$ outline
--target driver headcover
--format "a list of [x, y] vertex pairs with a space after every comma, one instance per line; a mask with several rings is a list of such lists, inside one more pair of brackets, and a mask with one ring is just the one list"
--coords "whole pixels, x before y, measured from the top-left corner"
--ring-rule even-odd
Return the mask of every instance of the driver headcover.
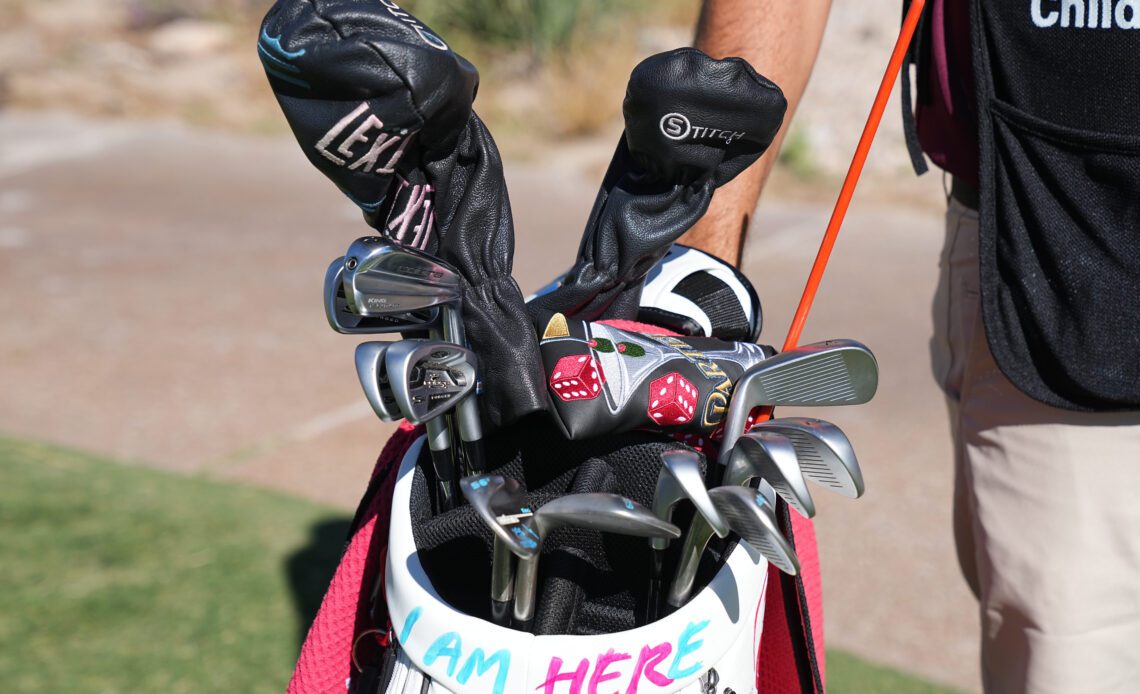
[[599, 191], [581, 243], [576, 262], [559, 288], [532, 301], [529, 308], [536, 317], [546, 310], [589, 321], [605, 318], [636, 319], [643, 278], [675, 241], [706, 212], [714, 192], [758, 159], [772, 142], [783, 121], [787, 102], [780, 89], [740, 58], [714, 59], [696, 49], [684, 48], [653, 56], [639, 64], [631, 75], [623, 107], [626, 128]]
[[513, 222], [499, 155], [491, 136], [472, 109], [479, 75], [470, 63], [450, 49], [440, 36], [390, 0], [363, 3], [350, 0], [278, 0], [263, 22], [257, 49], [275, 94], [298, 141], [309, 160], [361, 208], [368, 223], [383, 235], [437, 256], [456, 267], [464, 278], [463, 313], [469, 342], [485, 366], [482, 410], [488, 424], [494, 428], [547, 406], [536, 339], [519, 290], [511, 275], [514, 241]]

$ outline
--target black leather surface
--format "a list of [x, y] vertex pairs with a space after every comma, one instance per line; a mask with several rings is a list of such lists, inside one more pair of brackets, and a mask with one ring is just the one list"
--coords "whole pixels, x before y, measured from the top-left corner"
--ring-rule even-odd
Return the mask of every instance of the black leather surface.
[[626, 129], [605, 176], [586, 227], [576, 262], [559, 289], [531, 301], [529, 308], [536, 318], [547, 310], [590, 321], [605, 318], [637, 319], [641, 285], [646, 274], [676, 240], [706, 212], [715, 188], [725, 184], [758, 159], [770, 145], [782, 123], [787, 103], [780, 89], [739, 58], [715, 60], [696, 49], [684, 48], [650, 57], [633, 69], [623, 107]]
[[506, 425], [527, 414], [548, 408], [535, 335], [520, 292], [511, 275], [514, 245], [513, 221], [500, 158], [493, 139], [471, 107], [479, 83], [477, 70], [421, 22], [386, 0], [363, 3], [349, 0], [278, 0], [264, 20], [258, 50], [272, 87], [300, 145], [310, 161], [361, 207], [366, 221], [382, 234], [435, 255], [456, 267], [465, 281], [462, 313], [469, 342], [480, 358], [484, 383], [481, 410], [490, 428]]
[[[414, 18], [382, 1], [363, 3], [352, 0], [279, 0], [266, 14], [258, 44], [258, 52], [274, 92], [301, 147], [309, 161], [363, 208], [379, 206], [386, 198], [393, 174], [378, 173], [405, 139], [411, 139], [405, 152], [449, 150], [469, 117], [479, 80], [477, 69]], [[383, 152], [374, 167], [361, 162], [380, 133], [402, 139]], [[358, 141], [338, 151], [370, 115], [381, 121], [359, 133], [369, 141]], [[367, 108], [337, 131], [336, 126], [363, 104]]]

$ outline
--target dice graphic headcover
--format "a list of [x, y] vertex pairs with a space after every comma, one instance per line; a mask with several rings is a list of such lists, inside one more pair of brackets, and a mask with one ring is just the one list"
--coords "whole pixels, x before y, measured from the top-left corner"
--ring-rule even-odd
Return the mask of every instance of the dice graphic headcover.
[[641, 429], [709, 436], [722, 422], [734, 384], [746, 369], [774, 354], [772, 348], [746, 342], [727, 342], [711, 338], [644, 334], [607, 325], [568, 319], [563, 314], [548, 314], [538, 322], [541, 352], [555, 419], [570, 438], [576, 439]]

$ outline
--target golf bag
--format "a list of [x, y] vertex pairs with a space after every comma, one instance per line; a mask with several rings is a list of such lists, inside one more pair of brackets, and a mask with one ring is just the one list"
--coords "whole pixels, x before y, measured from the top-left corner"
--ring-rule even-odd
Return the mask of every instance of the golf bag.
[[[749, 343], [708, 343], [630, 322], [641, 316], [643, 283], [674, 242], [705, 212], [714, 192], [762, 156], [782, 122], [786, 103], [780, 90], [740, 59], [715, 60], [691, 48], [650, 57], [633, 71], [624, 106], [626, 127], [596, 199], [575, 264], [556, 290], [527, 303], [511, 277], [514, 231], [501, 161], [490, 133], [472, 109], [479, 73], [433, 31], [389, 0], [278, 0], [263, 23], [257, 48], [276, 96], [306, 157], [359, 207], [377, 237], [437, 257], [460, 276], [460, 323], [479, 362], [486, 470], [521, 482], [536, 508], [567, 494], [608, 492], [648, 506], [665, 450], [714, 450], [716, 395], [771, 351]], [[442, 511], [433, 501], [432, 463], [420, 429], [404, 424], [385, 447], [355, 517], [347, 546], [300, 654], [289, 692], [316, 692], [597, 692], [599, 686], [630, 692], [823, 692], [823, 639], [818, 567], [811, 523], [778, 504], [777, 521], [801, 561], [797, 577], [777, 572], [748, 544], [716, 539], [702, 556], [692, 599], [668, 616], [644, 623], [651, 554], [646, 539], [568, 528], [556, 529], [542, 551], [540, 595], [531, 634], [489, 622], [490, 535], [468, 504]], [[559, 362], [583, 363], [585, 344], [612, 379], [604, 402], [588, 382], [568, 399], [555, 383], [591, 378], [581, 370], [567, 377]], [[677, 374], [692, 387], [689, 404], [663, 408], [643, 390], [617, 388], [616, 376], [640, 387]], [[751, 337], [759, 315], [759, 304], [731, 323]], [[677, 420], [664, 425], [657, 415], [667, 410]]]
[[[386, 445], [354, 520], [347, 547], [304, 644], [288, 691], [294, 692], [371, 691], [581, 692], [603, 683], [620, 691], [822, 692], [822, 637], [818, 566], [810, 523], [780, 504], [781, 521], [803, 563], [799, 577], [779, 573], [745, 543], [728, 542], [711, 548], [702, 564], [694, 597], [678, 611], [650, 624], [639, 623], [648, 565], [646, 540], [564, 529], [552, 551], [543, 554], [542, 593], [532, 634], [497, 626], [488, 621], [487, 593], [492, 543], [468, 506], [434, 516], [426, 479], [422, 430], [404, 424]], [[564, 439], [555, 424], [539, 418], [487, 438], [488, 460], [500, 462], [492, 470], [523, 482], [537, 506], [568, 492], [617, 491], [648, 505], [662, 451], [689, 447], [658, 435], [636, 432], [577, 441]]]

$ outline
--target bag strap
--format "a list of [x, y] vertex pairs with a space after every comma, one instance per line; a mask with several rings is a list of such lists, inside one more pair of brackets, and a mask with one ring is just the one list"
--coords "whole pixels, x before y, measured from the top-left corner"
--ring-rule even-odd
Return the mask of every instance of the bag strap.
[[[915, 103], [910, 68], [912, 64], [916, 67], [917, 95], [917, 102], [922, 102], [927, 98], [929, 59], [930, 59], [928, 33], [932, 29], [928, 18], [934, 3], [929, 3], [924, 10], [913, 40], [907, 52], [901, 71], [901, 103], [904, 139], [915, 173], [920, 176], [929, 170], [918, 136], [915, 112]], [[913, 0], [903, 0], [903, 17], [905, 17]]]

